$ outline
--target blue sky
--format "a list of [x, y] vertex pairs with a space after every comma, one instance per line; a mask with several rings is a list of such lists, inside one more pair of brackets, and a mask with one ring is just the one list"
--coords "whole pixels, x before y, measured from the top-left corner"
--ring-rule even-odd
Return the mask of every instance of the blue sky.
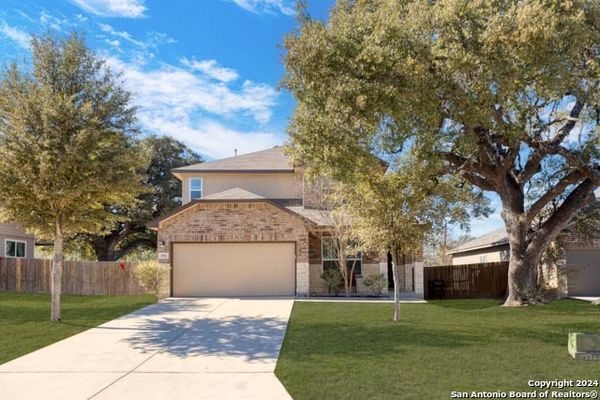
[[[296, 27], [292, 0], [37, 0], [3, 0], [0, 9], [0, 63], [4, 64], [15, 59], [27, 61], [30, 35], [50, 31], [66, 34], [74, 30], [83, 33], [89, 46], [108, 62], [112, 69], [123, 73], [125, 87], [134, 94], [134, 101], [139, 107], [139, 119], [142, 130], [147, 133], [166, 134], [181, 140], [208, 159], [232, 156], [235, 148], [241, 154], [274, 146], [286, 140], [285, 128], [294, 105], [291, 95], [276, 88], [283, 74], [281, 45], [285, 35]], [[308, 10], [313, 17], [325, 19], [335, 0], [311, 0]], [[471, 234], [476, 235], [484, 233], [501, 225], [497, 212], [491, 218], [474, 222]]]

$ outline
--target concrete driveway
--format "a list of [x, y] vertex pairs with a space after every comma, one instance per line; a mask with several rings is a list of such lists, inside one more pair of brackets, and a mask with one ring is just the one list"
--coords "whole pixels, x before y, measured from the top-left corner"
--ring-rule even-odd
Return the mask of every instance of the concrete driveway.
[[273, 373], [284, 336], [293, 303], [292, 299], [270, 298], [221, 299], [217, 298], [171, 298], [152, 305], [29, 354], [0, 366], [0, 394], [6, 399], [145, 399], [292, 399]]

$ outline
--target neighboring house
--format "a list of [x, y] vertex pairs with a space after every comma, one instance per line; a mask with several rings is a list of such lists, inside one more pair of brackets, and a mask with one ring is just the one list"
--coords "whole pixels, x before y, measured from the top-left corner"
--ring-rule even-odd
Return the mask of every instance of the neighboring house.
[[[600, 296], [600, 238], [583, 237], [573, 233], [567, 228], [559, 238], [563, 244], [564, 249], [555, 265], [544, 265], [543, 271], [551, 285], [558, 289], [563, 296]], [[509, 249], [508, 239], [505, 228], [501, 228], [462, 244], [449, 252], [452, 257], [452, 265], [459, 265], [505, 261], [509, 261]]]
[[500, 228], [464, 243], [446, 253], [452, 256], [452, 265], [460, 265], [482, 263], [500, 262], [509, 260], [509, 248], [508, 239], [505, 228]]
[[[293, 166], [282, 147], [174, 169], [172, 173], [183, 182], [182, 206], [148, 225], [158, 231], [158, 255], [161, 262], [171, 262], [171, 296], [213, 296], [316, 295], [328, 293], [327, 285], [320, 277], [324, 269], [337, 267], [325, 216], [318, 200], [322, 194], [324, 182], [310, 183], [304, 177], [303, 168]], [[364, 254], [359, 257], [356, 273], [356, 290], [360, 293], [366, 292], [362, 277], [374, 272], [388, 275], [387, 255]], [[411, 263], [401, 266], [402, 290], [422, 292], [422, 285], [413, 283], [414, 275], [421, 276], [422, 261], [419, 257], [406, 257]]]
[[27, 234], [18, 224], [12, 224], [0, 223], [0, 257], [15, 258], [23, 258], [32, 259], [34, 256], [34, 250], [35, 240], [33, 235]]

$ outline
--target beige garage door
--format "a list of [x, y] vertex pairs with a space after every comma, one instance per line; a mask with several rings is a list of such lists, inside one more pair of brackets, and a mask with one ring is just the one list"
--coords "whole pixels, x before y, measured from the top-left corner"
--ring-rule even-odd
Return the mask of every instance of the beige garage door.
[[569, 250], [567, 253], [567, 266], [568, 294], [571, 296], [600, 296], [600, 250]]
[[220, 243], [216, 244], [204, 243], [173, 244], [173, 296], [270, 296], [295, 295], [295, 247], [293, 243]]

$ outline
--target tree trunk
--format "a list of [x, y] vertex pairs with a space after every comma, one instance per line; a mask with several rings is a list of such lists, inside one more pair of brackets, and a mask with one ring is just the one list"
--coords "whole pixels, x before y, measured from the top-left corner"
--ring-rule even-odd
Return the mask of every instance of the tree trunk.
[[350, 292], [351, 278], [349, 277], [349, 273], [347, 267], [347, 261], [346, 257], [341, 254], [341, 252], [339, 252], [339, 264], [340, 272], [341, 272], [344, 279], [345, 298], [346, 297], [350, 297]]
[[398, 259], [398, 251], [396, 246], [392, 246], [392, 266], [394, 286], [394, 316], [393, 321], [400, 321], [400, 293], [399, 282]]
[[511, 250], [510, 256], [508, 278], [508, 291], [504, 306], [519, 306], [527, 304], [533, 299], [538, 291], [537, 280], [537, 261], [533, 260], [526, 254], [520, 254]]
[[510, 250], [508, 281], [508, 292], [504, 306], [519, 306], [539, 301], [542, 287], [539, 283], [543, 277], [538, 273], [544, 252], [563, 230], [579, 210], [596, 199], [593, 194], [594, 186], [586, 181], [571, 192], [556, 212], [549, 218], [534, 232], [531, 225], [532, 218], [525, 213], [523, 192], [514, 191], [509, 195], [501, 196], [503, 203], [502, 217], [505, 223], [509, 242]]
[[61, 288], [63, 264], [63, 250], [64, 240], [61, 223], [57, 222], [55, 227], [54, 248], [54, 256], [51, 274], [51, 321], [61, 321], [61, 306], [60, 302], [61, 298]]

